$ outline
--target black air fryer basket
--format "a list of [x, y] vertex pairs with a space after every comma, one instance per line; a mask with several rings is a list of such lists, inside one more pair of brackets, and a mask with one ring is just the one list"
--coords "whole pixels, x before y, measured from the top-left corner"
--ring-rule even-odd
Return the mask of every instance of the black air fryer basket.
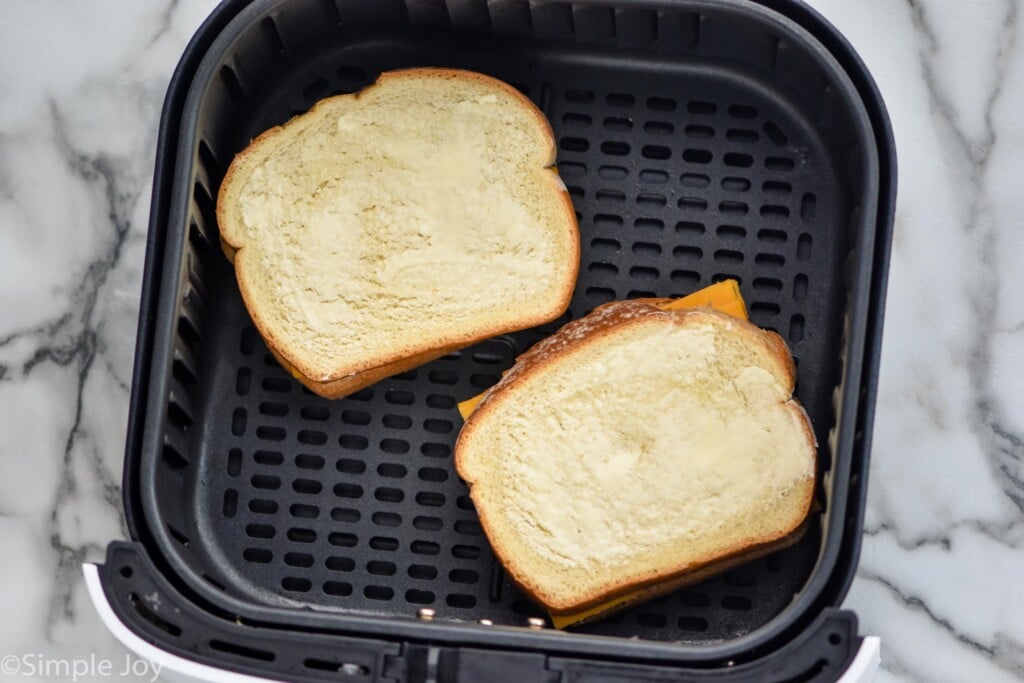
[[[227, 670], [290, 680], [409, 681], [827, 680], [839, 676], [861, 644], [854, 615], [837, 609], [854, 574], [858, 558], [895, 190], [894, 148], [884, 106], [860, 60], [832, 27], [796, 0], [579, 0], [228, 0], [199, 28], [171, 81], [161, 122], [124, 473], [125, 506], [132, 542], [112, 544], [100, 574], [109, 605], [130, 630], [161, 649]], [[809, 530], [797, 545], [620, 614], [562, 632], [537, 625], [545, 615], [511, 585], [490, 549], [451, 456], [461, 422], [455, 404], [493, 384], [519, 353], [569, 320], [610, 299], [683, 295], [724, 278], [737, 278], [754, 322], [786, 337], [798, 362], [797, 394], [812, 419], [820, 447], [817, 495]], [[219, 249], [214, 198], [227, 165], [251, 138], [332, 94], [358, 91], [384, 70], [417, 66], [461, 67], [490, 74], [517, 86], [545, 112], [557, 135], [559, 168], [579, 214], [582, 266], [569, 314], [550, 325], [493, 339], [389, 379], [339, 401], [323, 400], [301, 387], [269, 354], [242, 304], [232, 269]]]

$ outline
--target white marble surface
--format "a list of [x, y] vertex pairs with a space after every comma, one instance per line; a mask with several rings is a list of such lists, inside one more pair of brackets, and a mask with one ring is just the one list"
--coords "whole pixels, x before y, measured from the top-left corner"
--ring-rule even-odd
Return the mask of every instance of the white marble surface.
[[[1024, 364], [1024, 267], [1024, 41], [1018, 39], [1022, 7], [1011, 0], [816, 0], [813, 4], [847, 34], [876, 76], [892, 115], [900, 156], [900, 188], [865, 536], [860, 572], [845, 604], [860, 613], [862, 631], [883, 636], [883, 681], [1004, 681], [1024, 679]], [[51, 2], [6, 0], [0, 26], [0, 499], [0, 655], [81, 658], [93, 653], [123, 665], [125, 653], [100, 625], [84, 594], [78, 565], [102, 558], [105, 543], [122, 535], [119, 482], [157, 119], [168, 77], [187, 40], [212, 5], [211, 0]], [[45, 676], [0, 676], [5, 680], [60, 680]]]

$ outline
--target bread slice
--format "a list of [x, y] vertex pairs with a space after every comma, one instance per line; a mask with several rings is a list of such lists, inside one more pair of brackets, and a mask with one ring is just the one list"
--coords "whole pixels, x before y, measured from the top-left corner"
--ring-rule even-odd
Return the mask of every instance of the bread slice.
[[332, 398], [348, 394], [376, 381], [485, 338], [547, 322], [559, 316], [568, 306], [579, 265], [579, 234], [572, 203], [553, 166], [556, 151], [551, 128], [541, 112], [515, 88], [482, 74], [446, 69], [413, 69], [386, 73], [362, 92], [323, 99], [311, 111], [259, 136], [232, 162], [218, 194], [217, 215], [224, 252], [233, 262], [242, 297], [255, 324], [275, 356], [309, 389]]
[[796, 537], [810, 508], [815, 480], [816, 442], [805, 412], [792, 395], [796, 375], [791, 357], [780, 336], [711, 309], [661, 310], [664, 299], [608, 303], [531, 348], [485, 396], [465, 424], [455, 447], [456, 468], [466, 482], [488, 538], [513, 580], [555, 615], [579, 612], [642, 588], [644, 599], [783, 544]]

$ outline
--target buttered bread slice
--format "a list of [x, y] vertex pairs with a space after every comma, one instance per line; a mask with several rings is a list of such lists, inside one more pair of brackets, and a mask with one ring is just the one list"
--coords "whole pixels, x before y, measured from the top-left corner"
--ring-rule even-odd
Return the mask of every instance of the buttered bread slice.
[[483, 398], [467, 420], [455, 448], [456, 468], [467, 483], [487, 536], [513, 580], [557, 617], [603, 604], [619, 607], [638, 599], [647, 599], [793, 540], [809, 510], [814, 489], [816, 445], [806, 413], [793, 397], [795, 374], [791, 356], [780, 336], [711, 309], [664, 310], [665, 299], [608, 303], [533, 347]]
[[482, 74], [448, 69], [413, 69], [382, 74], [375, 84], [358, 93], [323, 99], [309, 112], [263, 134], [233, 160], [220, 189], [216, 210], [223, 246], [233, 262], [244, 304], [271, 351], [304, 384], [322, 396], [338, 397], [482, 339], [551, 321], [567, 308], [579, 265], [579, 236], [573, 206], [554, 168], [555, 148], [551, 127], [538, 109], [513, 87]]

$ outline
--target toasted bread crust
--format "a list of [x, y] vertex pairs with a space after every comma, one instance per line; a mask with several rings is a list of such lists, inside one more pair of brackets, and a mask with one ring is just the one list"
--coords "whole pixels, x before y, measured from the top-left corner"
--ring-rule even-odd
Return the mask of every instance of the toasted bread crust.
[[[791, 546], [802, 538], [807, 529], [806, 519], [791, 533], [776, 540], [753, 546], [733, 556], [720, 558], [701, 567], [649, 585], [636, 591], [635, 596], [600, 612], [596, 613], [570, 625], [574, 626], [596, 620], [627, 608], [673, 592], [681, 588], [698, 583], [706, 579], [735, 567]], [[570, 614], [587, 609], [586, 605], [578, 610], [559, 611], [551, 610], [551, 614], [560, 615]], [[612, 596], [607, 600], [613, 600], [617, 596]], [[622, 591], [619, 595], [630, 592]]]
[[268, 346], [272, 354], [278, 361], [295, 379], [315, 393], [325, 398], [336, 399], [354, 393], [383, 379], [409, 370], [430, 362], [459, 348], [458, 346], [444, 347], [399, 360], [392, 363], [355, 374], [351, 376], [328, 382], [316, 382], [303, 375], [292, 366], [275, 349]]
[[260, 134], [232, 161], [219, 188], [216, 205], [217, 224], [224, 227], [233, 221], [229, 209], [236, 202], [235, 194], [239, 188], [235, 177], [262, 144], [280, 134], [303, 118], [312, 115], [327, 102], [339, 98], [357, 98], [388, 81], [421, 78], [460, 79], [479, 82], [507, 93], [535, 119], [547, 143], [547, 153], [539, 170], [544, 170], [560, 199], [571, 267], [559, 289], [559, 295], [546, 309], [499, 324], [479, 328], [471, 332], [455, 334], [441, 346], [423, 347], [408, 353], [383, 353], [379, 358], [367, 358], [332, 370], [325, 375], [316, 371], [308, 359], [290, 352], [255, 305], [250, 281], [255, 269], [246, 267], [247, 245], [231, 242], [221, 229], [220, 243], [226, 257], [233, 263], [241, 296], [257, 329], [275, 357], [312, 391], [327, 398], [339, 398], [391, 375], [399, 373], [450, 352], [498, 335], [529, 328], [554, 320], [568, 308], [575, 285], [579, 267], [580, 251], [579, 229], [571, 199], [553, 164], [557, 154], [554, 133], [544, 114], [521, 92], [504, 82], [479, 73], [455, 69], [435, 68], [415, 68], [382, 73], [376, 82], [354, 94], [337, 96], [318, 101], [308, 112]]
[[[518, 559], [491, 523], [486, 503], [482, 504], [479, 491], [474, 485], [478, 477], [465, 449], [477, 426], [532, 374], [555, 362], [569, 349], [596, 342], [620, 328], [647, 317], [670, 316], [677, 320], [696, 320], [704, 316], [725, 319], [762, 344], [785, 372], [790, 393], [795, 385], [795, 367], [785, 342], [778, 335], [709, 308], [663, 311], [656, 306], [666, 299], [648, 299], [607, 303], [597, 308], [589, 315], [567, 324], [553, 335], [539, 342], [518, 358], [516, 364], [484, 396], [462, 429], [455, 446], [454, 457], [457, 472], [468, 485], [483, 528], [496, 554], [517, 586], [554, 614], [572, 614], [607, 602], [621, 595], [643, 589], [650, 589], [649, 596], [655, 596], [794, 542], [813, 500], [815, 477], [807, 477], [797, 495], [801, 496], [800, 515], [784, 524], [782, 533], [749, 538], [681, 566], [666, 566], [661, 571], [627, 578], [582, 595], [565, 596], [551, 593], [538, 583], [519, 563]], [[803, 426], [809, 448], [816, 454], [817, 445], [807, 415], [794, 397], [787, 402]]]

